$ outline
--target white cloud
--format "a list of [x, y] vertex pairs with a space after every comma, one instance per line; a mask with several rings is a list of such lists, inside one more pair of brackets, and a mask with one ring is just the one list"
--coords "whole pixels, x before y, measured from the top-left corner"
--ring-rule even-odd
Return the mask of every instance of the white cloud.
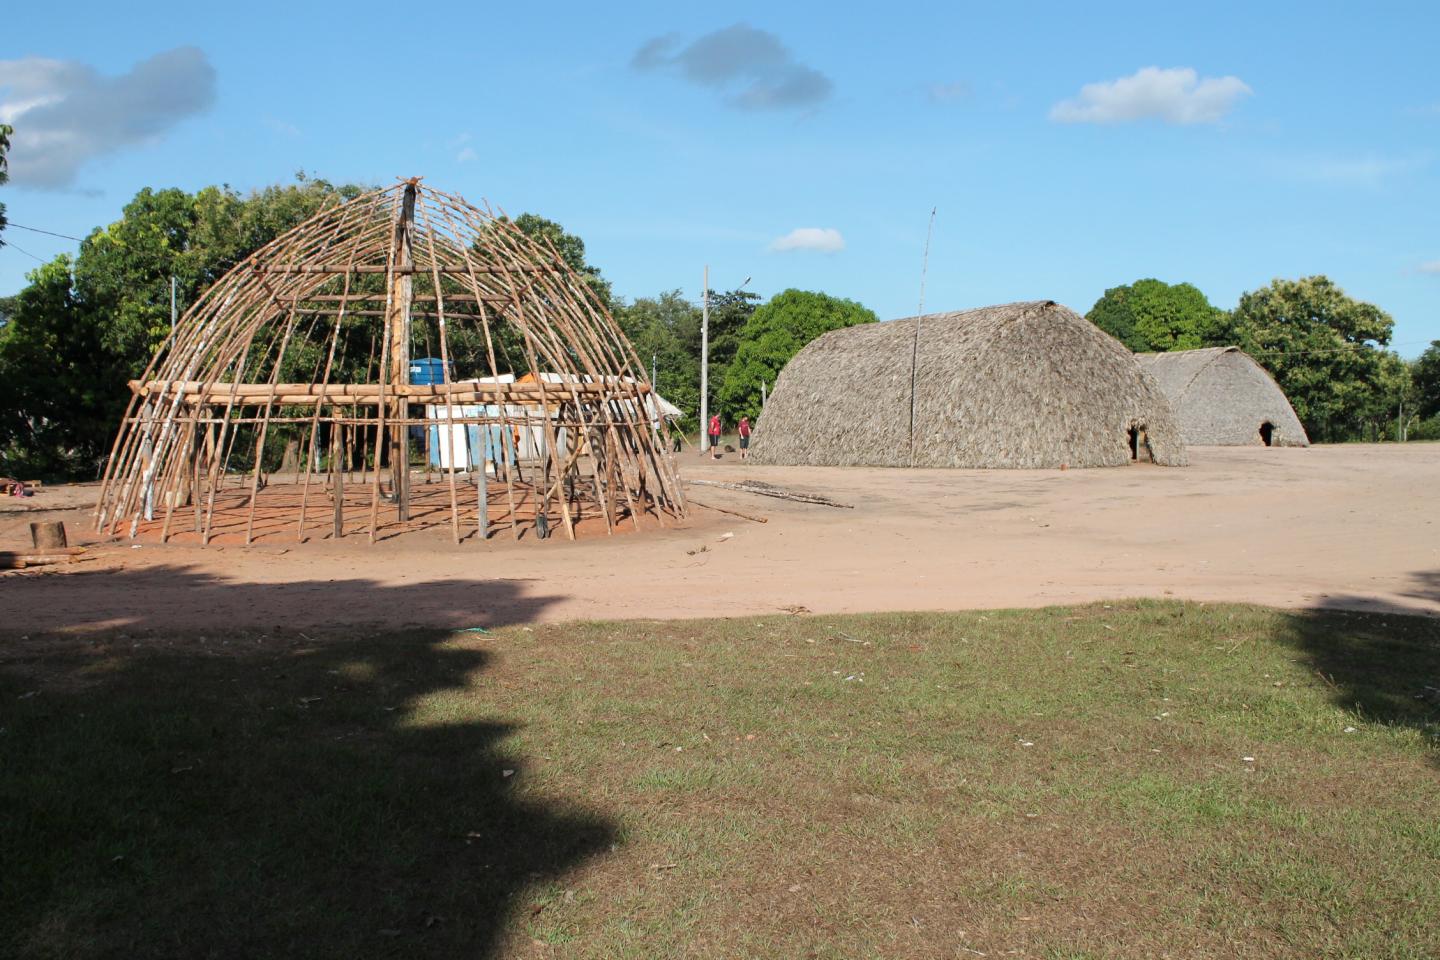
[[1064, 123], [1115, 123], [1149, 119], [1157, 119], [1174, 124], [1214, 123], [1222, 119], [1240, 99], [1253, 93], [1252, 89], [1236, 76], [1200, 78], [1193, 68], [1160, 68], [1151, 66], [1141, 69], [1133, 75], [1106, 82], [1086, 84], [1075, 98], [1059, 102], [1051, 109], [1050, 119]]
[[1417, 154], [1401, 157], [1389, 157], [1373, 154], [1348, 157], [1303, 156], [1284, 160], [1279, 165], [1279, 170], [1285, 176], [1302, 181], [1316, 183], [1376, 187], [1392, 179], [1421, 171], [1431, 165], [1430, 155]]
[[797, 251], [801, 250], [834, 253], [844, 249], [845, 243], [839, 230], [831, 228], [805, 227], [795, 229], [771, 242], [769, 249], [776, 252]]
[[962, 82], [932, 83], [928, 89], [928, 98], [933, 102], [939, 103], [959, 101], [971, 98], [974, 92], [969, 84]]
[[475, 149], [469, 146], [465, 146], [455, 155], [455, 162], [460, 164], [471, 162], [479, 158]]
[[830, 96], [834, 83], [824, 74], [798, 61], [775, 34], [740, 23], [703, 35], [676, 52], [680, 39], [675, 33], [658, 36], [645, 42], [632, 57], [631, 67], [643, 71], [673, 69], [689, 83], [728, 92], [725, 101], [729, 106], [745, 110], [801, 108], [818, 104]]
[[159, 54], [135, 65], [127, 74], [106, 78], [84, 63], [34, 57], [0, 61], [0, 121], [15, 126], [9, 160], [12, 181], [17, 185], [44, 188], [70, 187], [85, 162], [135, 144], [153, 142], [184, 119], [207, 108], [215, 97], [215, 72], [203, 52], [193, 47], [182, 47]]
[[1423, 262], [1416, 268], [1422, 273], [1434, 275], [1440, 275], [1440, 259]]
[[277, 134], [290, 138], [297, 138], [301, 136], [301, 131], [296, 125], [272, 116], [267, 115], [263, 119], [264, 124]]

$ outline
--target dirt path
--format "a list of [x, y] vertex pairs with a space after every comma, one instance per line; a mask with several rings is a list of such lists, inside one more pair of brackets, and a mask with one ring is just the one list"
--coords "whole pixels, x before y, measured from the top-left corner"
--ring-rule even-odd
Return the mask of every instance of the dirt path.
[[[1304, 450], [1197, 448], [1188, 469], [1144, 467], [1081, 471], [970, 471], [752, 467], [729, 459], [716, 464], [687, 454], [681, 465], [688, 477], [721, 480], [757, 479], [855, 504], [853, 510], [798, 504], [705, 486], [690, 488], [696, 500], [769, 518], [764, 525], [702, 509], [683, 529], [584, 542], [466, 544], [458, 547], [430, 538], [404, 538], [370, 547], [362, 538], [262, 548], [100, 545], [93, 559], [61, 573], [0, 575], [0, 625], [26, 630], [130, 625], [138, 629], [224, 625], [269, 628], [356, 624], [467, 626], [533, 620], [731, 616], [801, 609], [818, 612], [1035, 606], [1137, 596], [1440, 613], [1440, 443], [1402, 446], [1351, 445]], [[83, 505], [94, 488], [49, 490], [24, 506], [32, 511], [50, 502], [71, 510], [39, 513], [0, 509], [0, 549], [23, 542], [26, 521], [42, 516], [66, 518], [74, 535], [89, 530]]]

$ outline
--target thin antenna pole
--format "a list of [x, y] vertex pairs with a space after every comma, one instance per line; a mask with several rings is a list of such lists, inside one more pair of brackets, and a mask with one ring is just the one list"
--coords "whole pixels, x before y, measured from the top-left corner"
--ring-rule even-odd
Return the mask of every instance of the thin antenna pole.
[[909, 466], [915, 466], [915, 425], [917, 401], [918, 367], [918, 351], [922, 320], [924, 313], [926, 279], [928, 271], [928, 258], [937, 208], [932, 208], [922, 263], [922, 272], [919, 303], [916, 317], [912, 349], [911, 389], [909, 427]]
[[702, 288], [701, 394], [700, 401], [700, 427], [701, 433], [700, 450], [702, 454], [709, 450], [708, 419], [709, 415], [708, 400], [708, 358], [709, 342], [708, 331], [709, 311], [708, 288], [708, 264], [704, 268]]
[[177, 320], [177, 279], [173, 274], [170, 278], [170, 317], [172, 334], [175, 328]]

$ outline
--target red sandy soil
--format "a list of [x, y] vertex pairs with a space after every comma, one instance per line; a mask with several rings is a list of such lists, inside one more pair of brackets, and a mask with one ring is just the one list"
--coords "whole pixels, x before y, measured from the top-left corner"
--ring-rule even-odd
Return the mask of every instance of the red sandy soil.
[[[1440, 614], [1440, 444], [1318, 446], [1310, 449], [1193, 448], [1190, 468], [1134, 467], [1075, 471], [975, 471], [757, 467], [728, 456], [718, 463], [685, 453], [681, 468], [689, 479], [758, 480], [856, 505], [853, 510], [801, 504], [698, 485], [687, 488], [696, 501], [769, 518], [762, 524], [698, 507], [681, 527], [626, 535], [516, 542], [504, 533], [457, 545], [431, 531], [368, 544], [366, 537], [246, 546], [97, 542], [83, 562], [0, 574], [0, 628], [28, 631], [126, 627], [138, 630], [187, 628], [314, 629], [336, 625], [467, 627], [542, 620], [732, 616], [785, 611], [840, 612], [1038, 606], [1140, 596]], [[74, 544], [97, 541], [89, 511], [95, 486], [48, 487], [35, 498], [0, 502], [0, 551], [28, 546], [27, 520], [64, 519]]]

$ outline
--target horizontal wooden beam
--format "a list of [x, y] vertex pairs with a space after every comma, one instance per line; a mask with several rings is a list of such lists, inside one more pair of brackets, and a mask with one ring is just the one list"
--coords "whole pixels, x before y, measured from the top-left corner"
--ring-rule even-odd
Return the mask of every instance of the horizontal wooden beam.
[[431, 266], [414, 265], [393, 267], [383, 264], [276, 264], [252, 263], [248, 265], [254, 273], [282, 275], [343, 275], [347, 274], [422, 275], [437, 273], [444, 275], [496, 275], [510, 273], [553, 272], [559, 269], [555, 264], [514, 265], [506, 267], [487, 265], [443, 264]]
[[[141, 396], [175, 396], [177, 391], [186, 402], [222, 404], [232, 401], [253, 404], [273, 401], [286, 404], [313, 403], [364, 404], [377, 402], [383, 395], [387, 400], [403, 398], [420, 402], [495, 403], [539, 403], [542, 397], [539, 383], [463, 383], [420, 385], [383, 385], [376, 384], [224, 383], [131, 380], [130, 389]], [[546, 382], [543, 396], [550, 400], [563, 400], [577, 396], [587, 400], [625, 400], [650, 391], [649, 385], [627, 382], [580, 382], [552, 383]]]
[[[297, 302], [324, 302], [328, 303], [384, 301], [388, 295], [384, 292], [335, 294], [290, 295], [271, 298], [276, 302], [287, 304]], [[509, 304], [512, 300], [506, 296], [490, 295], [477, 297], [474, 293], [455, 293], [445, 292], [442, 298], [444, 302], [456, 301], [470, 303], [478, 300], [489, 303]], [[433, 294], [412, 295], [412, 303], [433, 303], [438, 298]]]

